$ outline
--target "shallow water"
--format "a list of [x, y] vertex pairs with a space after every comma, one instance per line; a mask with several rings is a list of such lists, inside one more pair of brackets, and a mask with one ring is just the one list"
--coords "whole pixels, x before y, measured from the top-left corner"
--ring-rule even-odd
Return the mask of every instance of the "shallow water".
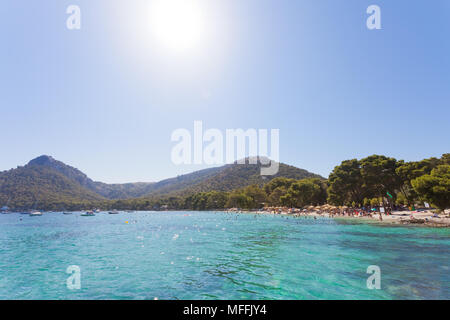
[[[100, 213], [93, 217], [81, 217], [79, 213], [64, 216], [60, 213], [46, 213], [41, 218], [18, 214], [0, 215], [0, 299], [155, 299], [273, 299], [450, 299], [450, 230], [418, 227], [385, 226], [327, 219], [297, 218], [268, 215], [234, 214], [207, 212], [140, 212], [115, 215]], [[67, 269], [72, 264], [81, 268], [81, 290], [71, 290], [66, 287]], [[369, 275], [366, 271], [371, 264], [381, 268], [381, 290], [369, 290], [365, 284]]]

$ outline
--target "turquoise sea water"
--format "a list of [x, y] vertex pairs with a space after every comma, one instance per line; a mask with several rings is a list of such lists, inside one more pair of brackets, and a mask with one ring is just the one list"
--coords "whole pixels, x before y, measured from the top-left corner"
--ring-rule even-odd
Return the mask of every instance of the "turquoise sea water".
[[[93, 217], [81, 217], [79, 213], [64, 216], [60, 213], [46, 213], [41, 218], [18, 214], [0, 215], [0, 299], [155, 299], [273, 299], [450, 299], [450, 230], [415, 227], [397, 227], [327, 219], [297, 218], [268, 215], [236, 214], [209, 212], [139, 212], [114, 215], [100, 213]], [[71, 290], [66, 287], [67, 269], [72, 264], [81, 268], [81, 290]], [[369, 276], [366, 271], [371, 264], [381, 268], [381, 290], [367, 290], [366, 281]]]

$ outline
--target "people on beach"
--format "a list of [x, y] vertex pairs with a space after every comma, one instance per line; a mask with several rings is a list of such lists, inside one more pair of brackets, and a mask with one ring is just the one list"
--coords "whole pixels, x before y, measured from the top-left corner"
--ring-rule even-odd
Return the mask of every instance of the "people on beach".
[[[399, 207], [384, 207], [381, 205], [378, 207], [371, 207], [353, 208], [344, 206], [340, 207], [332, 206], [327, 204], [320, 206], [310, 206], [306, 208], [267, 207], [257, 210], [245, 210], [236, 208], [226, 211], [232, 213], [253, 213], [255, 218], [260, 214], [288, 215], [296, 218], [305, 217], [310, 217], [316, 221], [319, 217], [336, 218], [365, 219], [375, 219], [381, 223], [387, 223], [406, 224], [404, 223], [431, 225], [437, 227], [450, 227], [450, 218], [444, 214], [440, 215], [430, 210], [422, 209], [418, 211], [408, 211], [407, 208]], [[404, 216], [408, 216], [407, 220]]]

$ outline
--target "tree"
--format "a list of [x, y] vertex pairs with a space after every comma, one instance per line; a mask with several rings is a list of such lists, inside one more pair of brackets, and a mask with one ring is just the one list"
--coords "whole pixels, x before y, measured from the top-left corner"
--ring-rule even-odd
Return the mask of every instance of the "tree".
[[415, 162], [407, 162], [405, 163], [401, 161], [396, 169], [396, 173], [401, 181], [401, 183], [399, 186], [399, 190], [403, 196], [406, 200], [408, 205], [412, 205], [418, 197], [411, 184], [411, 181], [423, 175], [430, 174], [433, 169], [439, 164], [441, 160], [434, 158], [430, 158]]
[[363, 178], [361, 174], [361, 167], [360, 162], [356, 159], [343, 161], [340, 165], [335, 167], [329, 177], [328, 200], [331, 204], [340, 205], [351, 204], [353, 201], [359, 204], [362, 204], [365, 197], [365, 191]]
[[379, 155], [373, 155], [361, 160], [361, 175], [364, 182], [364, 186], [372, 197], [381, 197], [383, 200], [387, 193], [393, 194], [395, 190], [398, 190], [402, 184], [402, 181], [397, 174], [396, 170], [398, 166], [398, 161], [394, 158], [390, 158]]
[[326, 180], [321, 179], [317, 178], [309, 178], [307, 179], [302, 180], [304, 181], [308, 181], [315, 184], [319, 186], [320, 190], [320, 192], [316, 193], [313, 199], [312, 198], [312, 203], [318, 205], [322, 205], [326, 203], [327, 202], [328, 190], [328, 181]]
[[280, 187], [285, 187], [283, 188], [288, 189], [293, 183], [297, 181], [298, 180], [281, 177], [278, 177], [278, 178], [273, 179], [269, 182], [264, 185], [264, 191], [265, 191], [267, 195], [269, 195], [276, 189]]
[[230, 194], [227, 202], [226, 205], [227, 208], [236, 208], [234, 207], [241, 208], [248, 208], [250, 207], [253, 200], [253, 199], [247, 196], [241, 192], [239, 191], [235, 191]]
[[288, 190], [286, 195], [282, 196], [280, 200], [285, 205], [298, 208], [313, 204], [318, 204], [316, 201], [319, 199], [321, 192], [320, 186], [312, 181], [305, 179], [306, 180], [301, 180], [292, 184]]
[[256, 185], [252, 185], [243, 189], [243, 194], [252, 200], [249, 204], [248, 203], [249, 208], [261, 208], [266, 201], [266, 193], [260, 188]]
[[206, 210], [219, 209], [223, 209], [225, 206], [228, 199], [228, 196], [226, 192], [212, 191], [208, 193], [207, 194]]
[[375, 207], [379, 206], [381, 201], [380, 200], [379, 198], [372, 198], [370, 201], [370, 205], [373, 207]]
[[440, 164], [443, 164], [450, 165], [450, 153], [445, 153], [447, 154], [443, 154], [440, 160]]
[[450, 165], [439, 165], [439, 166], [432, 170], [430, 174], [419, 177], [415, 179], [411, 182], [414, 189], [422, 199], [434, 205], [440, 209], [444, 210], [450, 207]]
[[287, 193], [287, 189], [285, 186], [281, 186], [274, 189], [267, 198], [267, 201], [270, 206], [281, 206], [282, 204], [280, 198], [281, 200], [281, 197], [286, 195]]
[[403, 193], [399, 193], [397, 196], [396, 203], [398, 205], [411, 205], [412, 203], [407, 199]]

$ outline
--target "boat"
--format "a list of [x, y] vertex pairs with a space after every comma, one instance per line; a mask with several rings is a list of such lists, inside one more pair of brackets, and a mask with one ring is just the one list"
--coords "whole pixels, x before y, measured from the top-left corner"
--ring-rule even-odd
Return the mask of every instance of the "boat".
[[7, 201], [6, 205], [1, 208], [0, 207], [0, 212], [3, 214], [9, 214], [11, 213], [9, 208], [8, 205], [10, 201], [10, 197]]
[[64, 215], [70, 215], [73, 213], [71, 212], [63, 212]]
[[119, 214], [119, 211], [117, 210], [113, 210], [108, 212], [110, 214]]
[[0, 210], [2, 214], [10, 214], [11, 212], [9, 211], [9, 207], [7, 206], [5, 206], [0, 209]]
[[44, 214], [41, 212], [36, 210], [32, 210], [29, 214], [29, 216], [41, 216]]
[[81, 216], [95, 216], [95, 213], [92, 211], [88, 211], [86, 212], [81, 214]]
[[[41, 216], [44, 214], [38, 210], [34, 209], [30, 209], [32, 210], [24, 213], [26, 214], [27, 212], [29, 216]], [[37, 202], [38, 202], [36, 199], [35, 201], [32, 208], [36, 208], [37, 206]]]

